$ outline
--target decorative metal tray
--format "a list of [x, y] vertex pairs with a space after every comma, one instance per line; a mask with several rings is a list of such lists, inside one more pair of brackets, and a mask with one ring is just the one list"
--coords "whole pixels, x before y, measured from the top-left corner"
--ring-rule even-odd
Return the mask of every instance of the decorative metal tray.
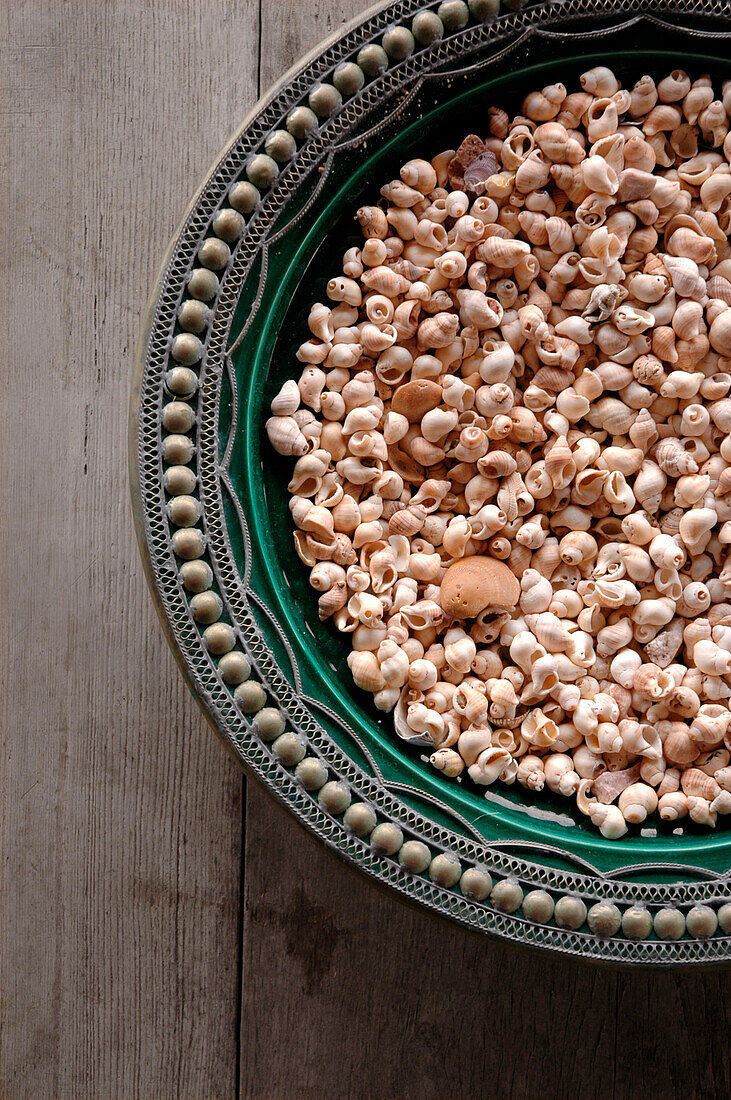
[[730, 34], [726, 0], [647, 0], [640, 16], [628, 0], [569, 0], [509, 10], [483, 21], [492, 0], [451, 3], [425, 8], [423, 0], [402, 0], [372, 10], [293, 69], [253, 111], [199, 190], [165, 259], [148, 311], [138, 353], [131, 416], [131, 470], [135, 518], [145, 565], [169, 639], [190, 685], [228, 747], [334, 850], [409, 898], [474, 929], [523, 943], [598, 960], [659, 965], [723, 962], [731, 957], [731, 829], [722, 825], [712, 834], [695, 827], [638, 830], [619, 841], [606, 842], [549, 793], [490, 787], [486, 795], [444, 778], [394, 736], [385, 720], [350, 683], [344, 644], [317, 618], [316, 600], [292, 547], [286, 491], [286, 464], [268, 449], [261, 430], [269, 401], [291, 369], [310, 305], [353, 233], [353, 211], [412, 154], [435, 153], [476, 127], [488, 105], [514, 106], [526, 90], [559, 79], [567, 84], [600, 59], [631, 81], [681, 65], [692, 72], [727, 76]]

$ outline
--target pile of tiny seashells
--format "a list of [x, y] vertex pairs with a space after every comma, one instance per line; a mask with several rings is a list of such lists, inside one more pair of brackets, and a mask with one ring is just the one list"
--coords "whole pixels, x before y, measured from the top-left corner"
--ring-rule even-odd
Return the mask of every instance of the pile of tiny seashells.
[[606, 838], [617, 838], [652, 815], [710, 826], [731, 810], [731, 337], [731, 80], [717, 98], [710, 78], [675, 71], [658, 82], [645, 75], [628, 91], [605, 66], [583, 73], [578, 93], [557, 83], [525, 96], [520, 117], [489, 109], [484, 139], [470, 134], [458, 149], [410, 161], [381, 189], [382, 203], [357, 210], [364, 241], [344, 254], [342, 272], [327, 283], [329, 303], [312, 305], [300, 381], [288, 380], [272, 402], [266, 431], [277, 452], [297, 458], [289, 488], [296, 549], [319, 595], [319, 614], [351, 637], [351, 673], [408, 742], [427, 747], [432, 765], [451, 778], [465, 772], [475, 784], [514, 783], [571, 797]]

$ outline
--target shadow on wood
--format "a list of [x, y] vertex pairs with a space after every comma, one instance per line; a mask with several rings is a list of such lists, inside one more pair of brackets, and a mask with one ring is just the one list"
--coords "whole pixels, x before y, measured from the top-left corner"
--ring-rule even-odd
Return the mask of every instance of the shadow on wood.
[[378, 887], [311, 838], [257, 783], [248, 783], [242, 1034], [242, 1096], [253, 1098], [375, 1097], [425, 1100], [485, 1096], [509, 1100], [531, 1096], [663, 1100], [730, 1096], [731, 1070], [728, 1051], [731, 973], [615, 971], [495, 943], [421, 910]]

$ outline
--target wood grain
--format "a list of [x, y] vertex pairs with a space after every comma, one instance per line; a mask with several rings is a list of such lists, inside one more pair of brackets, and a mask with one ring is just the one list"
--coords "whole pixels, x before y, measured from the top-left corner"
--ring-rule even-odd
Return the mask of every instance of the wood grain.
[[166, 243], [215, 153], [256, 97], [258, 8], [252, 0], [172, 1], [6, 3], [2, 4], [1, 52], [3, 131], [1, 174], [3, 285], [2, 517], [6, 566], [2, 578], [4, 688], [0, 694], [6, 761], [0, 781], [3, 1028], [0, 1051], [0, 1096], [12, 1098], [231, 1096], [236, 1089], [242, 777], [210, 733], [168, 653], [143, 577], [131, 522], [126, 473], [126, 424], [132, 357], [141, 315]]
[[487, 1096], [502, 1100], [539, 1097], [591, 1100], [710, 1100], [731, 1095], [728, 1037], [731, 1020], [731, 975], [715, 971], [703, 974], [621, 972], [496, 944], [412, 906], [377, 887], [313, 839], [258, 785], [249, 785], [247, 820], [244, 992], [242, 1019], [242, 1095], [252, 1100], [331, 1097], [436, 1100]]

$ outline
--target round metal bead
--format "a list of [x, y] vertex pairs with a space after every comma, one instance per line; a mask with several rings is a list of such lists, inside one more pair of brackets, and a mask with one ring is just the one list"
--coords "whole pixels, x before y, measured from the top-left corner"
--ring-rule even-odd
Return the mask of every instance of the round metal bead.
[[493, 881], [491, 875], [483, 868], [472, 867], [465, 870], [461, 876], [459, 885], [463, 895], [471, 900], [482, 901], [487, 899], [493, 887]]
[[182, 433], [190, 431], [195, 422], [195, 412], [188, 403], [177, 401], [169, 401], [162, 410], [162, 424], [166, 431], [173, 433]]
[[676, 940], [681, 938], [685, 930], [685, 918], [679, 910], [668, 907], [660, 910], [655, 914], [654, 921], [654, 930], [659, 939], [666, 940]]
[[234, 242], [240, 237], [244, 227], [244, 222], [241, 214], [234, 209], [230, 208], [223, 208], [215, 217], [212, 224], [213, 231], [218, 237], [227, 242]]
[[229, 190], [229, 202], [234, 209], [242, 214], [248, 214], [253, 211], [260, 199], [260, 192], [250, 181], [238, 181], [231, 186]]
[[652, 917], [649, 911], [645, 908], [641, 906], [633, 906], [622, 913], [622, 929], [624, 934], [627, 938], [639, 940], [648, 938], [652, 931], [653, 925]]
[[350, 804], [352, 797], [347, 784], [341, 781], [334, 781], [330, 780], [322, 787], [318, 794], [318, 802], [322, 809], [331, 814], [337, 816], [343, 814]]
[[207, 628], [203, 633], [203, 638], [210, 652], [215, 655], [219, 656], [233, 649], [235, 642], [235, 635], [232, 627], [228, 624], [219, 622]]
[[297, 147], [294, 137], [286, 130], [279, 129], [269, 134], [265, 141], [265, 150], [267, 154], [279, 164], [284, 163], [290, 159], [295, 155]]
[[731, 934], [731, 902], [726, 902], [718, 909], [718, 921], [721, 931], [725, 934]]
[[326, 767], [318, 757], [306, 757], [296, 766], [295, 773], [296, 777], [302, 785], [306, 791], [312, 791], [320, 789], [327, 780], [328, 772]]
[[269, 187], [279, 174], [279, 169], [277, 163], [272, 157], [265, 154], [258, 154], [251, 159], [246, 168], [246, 172], [249, 180], [256, 188], [263, 189]]
[[370, 836], [370, 844], [375, 854], [379, 855], [392, 856], [402, 847], [404, 839], [402, 830], [396, 825], [390, 822], [382, 822], [375, 827]]
[[239, 651], [235, 650], [222, 656], [218, 664], [218, 668], [224, 682], [229, 686], [236, 686], [248, 680], [251, 673], [251, 664], [244, 654]]
[[363, 47], [358, 54], [357, 59], [357, 64], [367, 77], [373, 78], [386, 71], [388, 64], [388, 57], [385, 51], [381, 46], [374, 44], [370, 44]]
[[196, 622], [200, 624], [207, 625], [214, 623], [220, 618], [223, 610], [223, 604], [221, 598], [215, 593], [211, 591], [208, 591], [198, 594], [193, 597], [190, 602], [191, 611]]
[[400, 865], [406, 870], [416, 874], [425, 872], [431, 861], [431, 853], [428, 847], [420, 841], [408, 840], [401, 848], [398, 855]]
[[688, 934], [694, 938], [706, 938], [713, 935], [718, 927], [718, 918], [715, 912], [710, 906], [702, 905], [696, 905], [689, 910], [686, 917], [686, 923]]
[[550, 894], [542, 890], [534, 890], [527, 893], [523, 899], [522, 908], [524, 914], [528, 919], [539, 923], [544, 924], [551, 920], [554, 912], [554, 901]]
[[190, 332], [186, 332], [178, 335], [172, 340], [171, 353], [175, 360], [185, 366], [191, 366], [200, 360], [203, 352], [203, 345], [199, 337]]
[[213, 270], [219, 270], [223, 268], [228, 264], [231, 254], [230, 249], [227, 243], [217, 237], [209, 237], [202, 244], [199, 250], [198, 256], [202, 265]]
[[262, 740], [269, 742], [273, 741], [283, 735], [285, 724], [284, 719], [281, 714], [276, 708], [265, 706], [254, 715], [252, 722]]
[[356, 64], [352, 62], [346, 62], [339, 65], [336, 69], [333, 76], [333, 83], [337, 90], [344, 96], [351, 96], [357, 93], [363, 86], [365, 79], [362, 69]]
[[554, 920], [557, 926], [574, 930], [580, 929], [586, 919], [587, 911], [586, 907], [582, 900], [576, 897], [564, 896], [556, 901], [554, 912]]
[[189, 294], [195, 299], [203, 301], [209, 301], [217, 294], [220, 287], [219, 279], [214, 272], [206, 268], [196, 268], [191, 273], [188, 282], [187, 289]]
[[211, 311], [203, 302], [191, 298], [184, 301], [178, 311], [178, 321], [181, 328], [190, 333], [201, 333], [211, 321], [213, 315]]
[[392, 28], [385, 33], [382, 41], [384, 49], [388, 56], [397, 61], [402, 61], [408, 57], [413, 53], [415, 46], [414, 38], [411, 32], [408, 28], [401, 26], [397, 26]]
[[271, 748], [284, 767], [293, 767], [303, 759], [306, 753], [307, 741], [302, 735], [292, 732], [286, 732], [277, 738]]
[[199, 383], [197, 375], [189, 367], [177, 366], [165, 373], [165, 383], [170, 393], [178, 397], [189, 398], [195, 393]]
[[468, 0], [469, 11], [474, 19], [484, 22], [492, 20], [498, 15], [500, 7], [500, 0]]
[[163, 482], [166, 492], [172, 496], [188, 495], [194, 491], [197, 482], [197, 478], [193, 470], [183, 465], [169, 466], [164, 473], [163, 478]]
[[590, 931], [600, 937], [610, 937], [617, 934], [621, 926], [621, 913], [617, 906], [608, 902], [599, 902], [588, 909], [587, 920]]
[[428, 9], [417, 14], [413, 19], [411, 28], [415, 41], [421, 46], [427, 46], [443, 38], [444, 28], [443, 23], [436, 13]]
[[347, 809], [343, 817], [343, 825], [354, 835], [361, 838], [370, 834], [376, 826], [377, 820], [375, 812], [371, 806], [362, 802], [352, 803]]
[[234, 693], [234, 697], [237, 703], [243, 712], [248, 715], [255, 714], [265, 706], [266, 702], [266, 693], [262, 687], [257, 681], [247, 680], [237, 686]]
[[201, 557], [205, 550], [205, 539], [202, 532], [197, 528], [182, 528], [173, 532], [172, 541], [175, 554], [183, 560], [192, 560]]
[[468, 23], [470, 14], [468, 6], [463, 0], [445, 0], [436, 11], [441, 20], [447, 32], [452, 32], [463, 29]]
[[461, 877], [462, 870], [460, 862], [454, 855], [447, 853], [440, 853], [433, 858], [429, 867], [429, 877], [437, 885], [450, 888], [455, 886]]
[[523, 900], [523, 890], [517, 882], [506, 879], [497, 882], [492, 889], [490, 897], [491, 902], [494, 907], [503, 912], [512, 914], [520, 907]]
[[287, 117], [286, 123], [287, 129], [292, 136], [298, 141], [304, 141], [309, 135], [317, 126], [317, 117], [310, 108], [302, 106], [298, 106], [291, 111]]
[[202, 506], [197, 499], [189, 495], [180, 495], [173, 498], [166, 506], [166, 512], [171, 522], [179, 527], [192, 527], [197, 523], [202, 514]]
[[186, 590], [193, 593], [199, 593], [205, 591], [210, 588], [213, 582], [213, 573], [208, 563], [198, 560], [184, 562], [180, 569], [180, 578]]
[[326, 118], [332, 115], [335, 110], [342, 104], [342, 98], [340, 93], [333, 85], [325, 84], [319, 84], [314, 86], [309, 95], [308, 100], [309, 106], [319, 118]]
[[171, 434], [162, 441], [162, 447], [163, 457], [166, 462], [175, 465], [181, 464], [185, 465], [191, 461], [195, 452], [195, 445], [189, 436], [180, 434]]

